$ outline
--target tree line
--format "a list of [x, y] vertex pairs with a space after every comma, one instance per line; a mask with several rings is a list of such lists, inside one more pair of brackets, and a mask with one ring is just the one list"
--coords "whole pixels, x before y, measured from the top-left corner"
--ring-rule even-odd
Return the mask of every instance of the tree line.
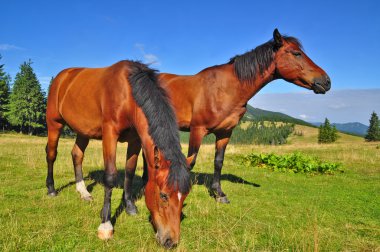
[[[324, 123], [319, 126], [318, 143], [331, 143], [335, 142], [338, 138], [338, 132], [335, 126], [330, 124], [330, 121], [326, 118]], [[375, 111], [374, 110], [369, 121], [369, 126], [367, 132], [367, 133], [364, 138], [366, 142], [379, 141], [380, 141], [380, 121]]]
[[[273, 145], [279, 145], [286, 144], [289, 136], [294, 130], [294, 124], [286, 123], [279, 123], [263, 121], [262, 120], [256, 121], [251, 121], [251, 120], [246, 122], [250, 123], [246, 127], [242, 127], [242, 122], [240, 122], [234, 130], [230, 139], [230, 144], [242, 144]], [[215, 144], [215, 136], [212, 134], [205, 136], [201, 143], [208, 144]], [[189, 132], [180, 132], [180, 137], [181, 143], [189, 143]]]

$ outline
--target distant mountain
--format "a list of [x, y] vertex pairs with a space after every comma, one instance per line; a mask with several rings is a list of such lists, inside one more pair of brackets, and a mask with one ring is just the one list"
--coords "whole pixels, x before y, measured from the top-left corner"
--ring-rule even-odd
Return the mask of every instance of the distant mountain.
[[[337, 129], [338, 131], [351, 134], [362, 136], [365, 136], [367, 133], [368, 126], [358, 122], [352, 122], [348, 123], [332, 123]], [[318, 127], [323, 123], [317, 122], [313, 122], [312, 124]]]
[[279, 112], [275, 112], [264, 110], [257, 108], [255, 108], [247, 104], [247, 111], [244, 116], [243, 120], [251, 121], [255, 120], [256, 121], [272, 121], [279, 122], [292, 123], [302, 125], [311, 126], [313, 127], [314, 125], [305, 121], [295, 118]]

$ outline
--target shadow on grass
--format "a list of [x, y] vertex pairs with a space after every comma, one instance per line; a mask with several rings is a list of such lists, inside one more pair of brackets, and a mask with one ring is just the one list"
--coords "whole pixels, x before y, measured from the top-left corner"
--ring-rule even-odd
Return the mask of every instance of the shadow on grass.
[[[192, 181], [193, 185], [204, 185], [207, 189], [210, 195], [210, 196], [215, 197], [215, 193], [212, 188], [213, 176], [213, 174], [205, 173], [191, 172]], [[232, 174], [222, 174], [220, 180], [222, 181], [224, 180], [233, 183], [241, 184], [250, 185], [254, 187], [260, 187], [260, 185], [255, 183], [250, 182], [243, 179], [242, 178]]]
[[[213, 174], [207, 173], [191, 172], [191, 180], [193, 185], [197, 185], [204, 186], [209, 190], [210, 196], [214, 197], [214, 193], [211, 187], [213, 179]], [[87, 186], [87, 190], [91, 193], [94, 187], [98, 184], [104, 186], [103, 179], [104, 174], [104, 170], [97, 170], [95, 171], [91, 171], [84, 179], [85, 181], [92, 180], [93, 182]], [[144, 193], [143, 182], [142, 177], [138, 175], [135, 175], [132, 186], [132, 196], [133, 200], [141, 199]], [[255, 187], [260, 187], [260, 185], [245, 180], [240, 177], [236, 176], [232, 174], [222, 174], [221, 177], [221, 181], [224, 180], [234, 183], [249, 185]], [[123, 212], [125, 209], [124, 192], [120, 202], [120, 203], [111, 219], [112, 224], [115, 225], [118, 218]], [[125, 188], [124, 187], [125, 170], [118, 170], [118, 175], [117, 182], [115, 187], [121, 189]], [[71, 181], [57, 189], [57, 192], [60, 192], [69, 187], [75, 185], [75, 181]], [[181, 222], [185, 217], [183, 214], [181, 217]]]

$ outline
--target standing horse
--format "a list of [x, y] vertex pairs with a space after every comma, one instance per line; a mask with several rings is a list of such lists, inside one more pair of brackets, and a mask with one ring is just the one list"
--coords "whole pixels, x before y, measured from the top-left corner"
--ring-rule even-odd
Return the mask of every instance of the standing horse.
[[[130, 188], [140, 150], [142, 146], [148, 168], [148, 180], [145, 191], [145, 200], [152, 217], [152, 225], [157, 232], [156, 237], [158, 242], [167, 248], [171, 248], [179, 242], [181, 210], [185, 199], [191, 187], [187, 161], [181, 150], [175, 115], [163, 89], [159, 87], [155, 71], [138, 62], [122, 61], [109, 67], [93, 69], [87, 68], [72, 68], [62, 71], [55, 79], [50, 89], [47, 108], [48, 142], [46, 148], [48, 171], [46, 182], [49, 196], [56, 196], [53, 177], [53, 165], [56, 158], [58, 141], [64, 124], [68, 124], [78, 134], [72, 152], [72, 156], [76, 181], [76, 189], [84, 200], [91, 200], [91, 196], [84, 184], [82, 172], [82, 164], [84, 153], [90, 139], [102, 139], [104, 164], [105, 168], [104, 183], [105, 190], [104, 203], [101, 213], [102, 222], [98, 229], [98, 236], [102, 239], [108, 239], [112, 237], [113, 227], [110, 220], [111, 214], [111, 195], [117, 179], [116, 156], [116, 150], [117, 142], [128, 141], [127, 162], [125, 168], [125, 185], [130, 187], [124, 193], [125, 200], [131, 199]], [[130, 213], [136, 213], [135, 206], [127, 205]]]
[[233, 57], [228, 63], [207, 68], [192, 76], [186, 76], [164, 73], [159, 75], [160, 86], [166, 90], [176, 113], [179, 129], [183, 131], [190, 131], [188, 156], [195, 155], [190, 167], [195, 165], [196, 157], [200, 147], [203, 137], [212, 132], [216, 137], [215, 149], [214, 172], [212, 190], [217, 202], [229, 203], [228, 198], [221, 188], [220, 179], [225, 151], [233, 130], [245, 113], [247, 102], [268, 83], [276, 79], [282, 79], [313, 91], [317, 94], [323, 94], [331, 88], [330, 77], [308, 57], [303, 50], [299, 40], [293, 37], [282, 36], [276, 28], [273, 33], [273, 39], [244, 54]]

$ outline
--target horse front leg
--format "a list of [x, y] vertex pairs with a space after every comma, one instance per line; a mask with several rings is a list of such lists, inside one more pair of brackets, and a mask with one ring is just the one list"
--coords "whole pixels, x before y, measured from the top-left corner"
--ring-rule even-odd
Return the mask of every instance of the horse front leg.
[[105, 168], [104, 181], [104, 189], [105, 193], [104, 198], [104, 204], [101, 213], [101, 220], [102, 222], [98, 228], [98, 237], [103, 240], [111, 239], [113, 235], [113, 227], [111, 221], [111, 203], [112, 189], [116, 186], [117, 182], [116, 154], [116, 149], [118, 136], [112, 127], [105, 125], [103, 129], [103, 139], [102, 143], [103, 145], [103, 155]]
[[230, 203], [230, 202], [227, 197], [222, 190], [220, 182], [221, 172], [223, 164], [225, 152], [228, 143], [232, 132], [225, 132], [216, 134], [215, 152], [214, 167], [214, 171], [213, 182], [211, 188], [217, 202], [222, 203]]
[[81, 199], [88, 201], [92, 201], [92, 197], [90, 193], [88, 192], [83, 179], [82, 162], [83, 162], [84, 154], [86, 148], [89, 142], [89, 139], [81, 136], [79, 135], [78, 134], [73, 148], [71, 154], [72, 154], [72, 158], [74, 169], [76, 184], [76, 191], [80, 193], [81, 197]]
[[133, 180], [135, 173], [136, 168], [139, 154], [141, 149], [141, 143], [139, 139], [134, 140], [136, 141], [132, 141], [128, 143], [127, 156], [127, 160], [125, 168], [124, 192], [124, 198], [126, 209], [127, 214], [132, 215], [136, 215], [138, 212], [137, 208], [132, 197], [132, 186]]
[[196, 162], [196, 160], [202, 141], [203, 137], [207, 134], [207, 130], [205, 128], [201, 127], [196, 127], [192, 128], [191, 126], [190, 131], [189, 147], [188, 152], [188, 157], [194, 155], [194, 157], [191, 162], [190, 165], [190, 170], [193, 168]]

